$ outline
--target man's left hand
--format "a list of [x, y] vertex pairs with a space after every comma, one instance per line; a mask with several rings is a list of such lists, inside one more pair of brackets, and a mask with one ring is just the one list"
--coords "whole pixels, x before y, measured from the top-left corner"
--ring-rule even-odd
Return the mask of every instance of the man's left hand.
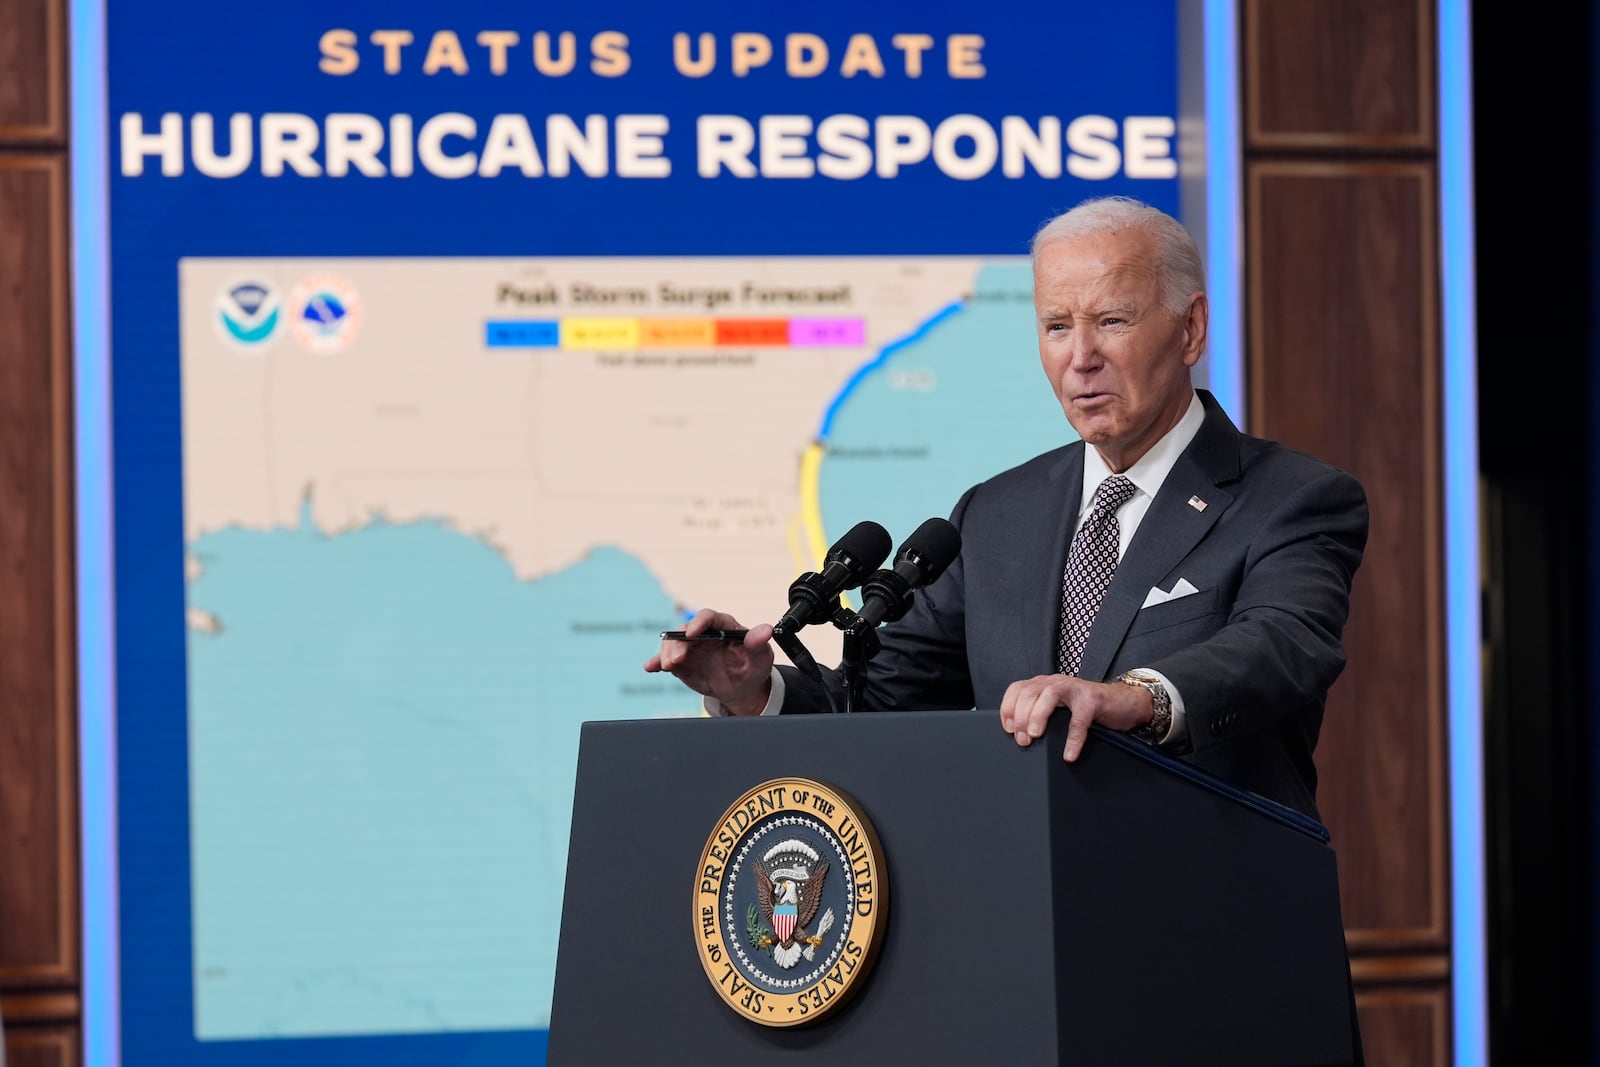
[[1125, 732], [1151, 722], [1154, 712], [1151, 695], [1142, 687], [1113, 682], [1098, 682], [1059, 674], [1038, 676], [1012, 683], [1004, 695], [1000, 708], [1001, 725], [1024, 747], [1043, 735], [1050, 717], [1059, 708], [1071, 715], [1063, 757], [1068, 763], [1076, 760], [1087, 738], [1090, 724], [1097, 722], [1110, 729]]

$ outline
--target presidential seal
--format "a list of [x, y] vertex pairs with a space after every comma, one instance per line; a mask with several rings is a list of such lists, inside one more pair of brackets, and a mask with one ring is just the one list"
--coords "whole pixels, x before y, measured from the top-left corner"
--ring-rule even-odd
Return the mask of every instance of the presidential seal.
[[730, 807], [713, 830], [701, 856], [694, 889], [694, 927], [700, 960], [714, 988], [729, 1006], [748, 1019], [774, 1028], [814, 1023], [842, 1005], [867, 976], [886, 925], [887, 885], [880, 844], [871, 826], [848, 796], [823, 783], [802, 778], [779, 778], [757, 785]]

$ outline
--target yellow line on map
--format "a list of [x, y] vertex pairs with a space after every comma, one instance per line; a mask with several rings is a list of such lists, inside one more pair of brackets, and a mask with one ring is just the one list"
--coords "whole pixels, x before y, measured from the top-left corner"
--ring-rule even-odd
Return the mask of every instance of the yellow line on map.
[[[808, 570], [820, 571], [824, 565], [827, 552], [827, 538], [822, 519], [820, 500], [820, 469], [827, 450], [821, 442], [813, 442], [802, 453], [800, 467], [800, 512], [791, 518], [786, 531], [789, 550], [796, 563], [796, 575]], [[839, 598], [841, 606], [851, 606], [843, 593]]]
[[827, 553], [827, 540], [822, 520], [819, 485], [821, 464], [826, 452], [825, 446], [819, 442], [812, 442], [801, 456], [800, 477], [800, 491], [801, 515], [810, 548], [811, 563], [808, 569], [818, 570], [822, 568]]

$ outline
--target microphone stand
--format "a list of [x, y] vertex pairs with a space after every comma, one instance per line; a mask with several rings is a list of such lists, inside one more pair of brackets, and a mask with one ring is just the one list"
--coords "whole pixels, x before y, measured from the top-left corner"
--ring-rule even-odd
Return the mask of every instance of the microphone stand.
[[785, 625], [780, 624], [773, 629], [773, 641], [786, 653], [797, 670], [818, 684], [827, 700], [830, 711], [836, 713], [840, 710], [832, 692], [823, 681], [821, 671], [814, 658], [801, 642], [793, 630]]
[[840, 666], [845, 679], [845, 712], [859, 711], [864, 701], [868, 661], [880, 650], [881, 644], [876, 633], [876, 627], [854, 611], [841, 607], [833, 618], [834, 625], [842, 631], [844, 639]]

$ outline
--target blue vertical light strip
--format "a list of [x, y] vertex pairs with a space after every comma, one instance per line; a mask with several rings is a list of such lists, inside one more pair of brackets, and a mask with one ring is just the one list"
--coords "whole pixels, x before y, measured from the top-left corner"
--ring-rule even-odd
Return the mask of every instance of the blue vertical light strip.
[[1237, 37], [1237, 5], [1235, 0], [1204, 0], [1204, 53], [1206, 168], [1206, 267], [1211, 304], [1209, 331], [1209, 389], [1238, 425], [1244, 426], [1247, 416], [1243, 366], [1241, 252], [1242, 214]]
[[1441, 267], [1442, 289], [1446, 580], [1450, 778], [1454, 1060], [1457, 1067], [1477, 1067], [1487, 1062], [1486, 945], [1482, 725], [1475, 267], [1470, 6], [1468, 0], [1441, 0], [1438, 11]]
[[114, 1067], [120, 1062], [115, 757], [110, 361], [109, 356], [108, 196], [104, 10], [102, 0], [73, 0], [70, 6], [71, 194], [73, 245], [72, 292], [74, 339], [78, 699], [79, 705], [83, 963], [83, 1052], [87, 1067]]

